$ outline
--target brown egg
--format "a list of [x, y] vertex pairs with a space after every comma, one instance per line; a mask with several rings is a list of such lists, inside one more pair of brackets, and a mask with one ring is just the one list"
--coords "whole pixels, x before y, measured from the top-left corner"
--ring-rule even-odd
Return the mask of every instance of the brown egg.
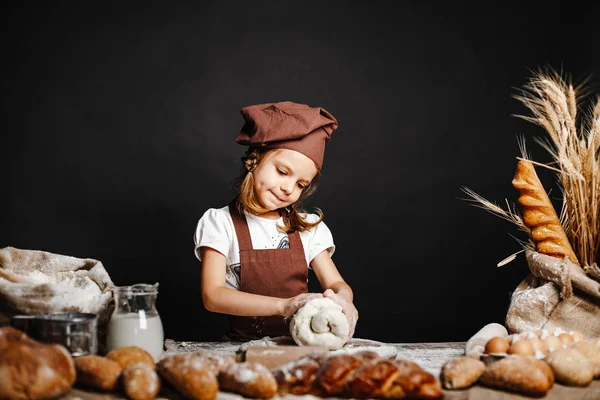
[[513, 339], [509, 341], [514, 344], [515, 343], [521, 340], [524, 340], [528, 338], [528, 332], [523, 332], [521, 333], [510, 335], [512, 338]]
[[547, 344], [543, 341], [536, 337], [528, 339], [527, 338], [527, 342], [529, 342], [532, 346], [534, 350], [534, 353], [537, 358], [543, 358], [548, 353], [548, 349]]
[[556, 336], [556, 328], [551, 327], [549, 328], [544, 329], [547, 331], [547, 335], [550, 336]]
[[558, 338], [561, 342], [563, 346], [567, 346], [572, 343], [574, 342], [574, 340], [571, 334], [564, 332], [559, 335]]
[[519, 340], [511, 345], [508, 351], [508, 354], [516, 354], [520, 355], [533, 356], [535, 353], [534, 349], [532, 345], [529, 341], [525, 340]]
[[544, 341], [548, 349], [548, 352], [551, 352], [557, 349], [562, 347], [562, 343], [560, 339], [558, 337], [554, 336], [548, 336]]
[[488, 354], [507, 353], [510, 346], [510, 344], [508, 340], [502, 337], [495, 337], [487, 341], [484, 352]]
[[570, 332], [570, 333], [574, 340], [574, 342], [585, 339], [585, 335], [580, 332], [576, 331], [575, 331]]

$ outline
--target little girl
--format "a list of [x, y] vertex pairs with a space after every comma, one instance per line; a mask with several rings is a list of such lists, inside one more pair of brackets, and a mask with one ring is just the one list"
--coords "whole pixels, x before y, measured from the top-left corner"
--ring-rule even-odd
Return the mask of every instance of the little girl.
[[[236, 140], [240, 144], [249, 146], [242, 160], [245, 170], [240, 179], [238, 196], [227, 207], [207, 210], [198, 223], [194, 238], [196, 255], [202, 263], [202, 298], [206, 310], [230, 315], [230, 328], [225, 340], [244, 340], [289, 335], [289, 318], [309, 300], [316, 297], [328, 297], [340, 305], [348, 319], [352, 338], [359, 314], [353, 304], [353, 291], [341, 276], [331, 258], [335, 248], [331, 233], [323, 221], [323, 213], [311, 214], [300, 212], [300, 202], [315, 191], [323, 161], [325, 146], [338, 124], [336, 119], [326, 110], [289, 102], [246, 106], [242, 111], [245, 123]], [[308, 268], [312, 268], [324, 290], [323, 294], [307, 292]]]

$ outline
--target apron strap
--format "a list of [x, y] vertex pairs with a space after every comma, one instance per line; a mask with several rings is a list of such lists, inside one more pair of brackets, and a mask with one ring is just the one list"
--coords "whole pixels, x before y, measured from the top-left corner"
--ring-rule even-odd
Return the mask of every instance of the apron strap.
[[251, 250], [253, 249], [249, 229], [244, 215], [242, 215], [238, 212], [235, 200], [233, 200], [229, 205], [229, 209], [237, 236], [240, 251]]
[[[250, 233], [245, 216], [239, 213], [236, 205], [236, 201], [232, 200], [229, 205], [229, 209], [237, 236], [240, 251], [249, 250], [253, 250]], [[290, 249], [303, 249], [299, 233], [296, 231], [287, 234], [290, 246]]]

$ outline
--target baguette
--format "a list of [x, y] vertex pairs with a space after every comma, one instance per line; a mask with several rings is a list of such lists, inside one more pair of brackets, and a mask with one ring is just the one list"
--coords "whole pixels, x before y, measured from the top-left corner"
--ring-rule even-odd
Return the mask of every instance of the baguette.
[[536, 173], [533, 165], [530, 161], [524, 160], [520, 160], [517, 165], [517, 169], [512, 184], [520, 193], [518, 202], [523, 208], [523, 221], [525, 225], [531, 229], [531, 239], [535, 244], [537, 252], [562, 259], [567, 258], [576, 265], [580, 264], [573, 250], [565, 233], [555, 210], [545, 190]]

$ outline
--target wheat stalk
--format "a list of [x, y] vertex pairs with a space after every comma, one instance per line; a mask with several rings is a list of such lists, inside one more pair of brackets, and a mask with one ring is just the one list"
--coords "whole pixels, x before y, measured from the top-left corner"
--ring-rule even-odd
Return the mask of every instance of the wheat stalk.
[[511, 206], [507, 200], [507, 210], [504, 209], [495, 203], [488, 200], [467, 187], [462, 187], [461, 190], [471, 198], [463, 199], [472, 202], [475, 207], [481, 208], [495, 215], [516, 225], [517, 228], [525, 232], [529, 235], [531, 231], [524, 223], [521, 216], [514, 205]]

